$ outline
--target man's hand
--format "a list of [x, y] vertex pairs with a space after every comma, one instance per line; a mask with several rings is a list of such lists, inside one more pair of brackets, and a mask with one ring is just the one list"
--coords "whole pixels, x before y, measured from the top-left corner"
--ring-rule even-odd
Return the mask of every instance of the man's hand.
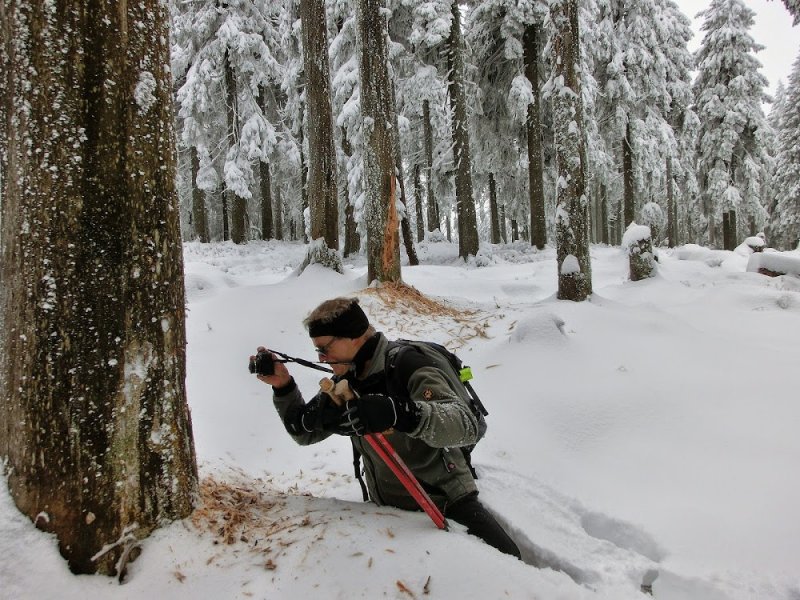
[[327, 395], [322, 393], [306, 404], [290, 408], [284, 419], [284, 423], [289, 433], [296, 435], [305, 433], [322, 432], [335, 433], [348, 436], [350, 432], [341, 430], [340, 423], [342, 416], [342, 408], [335, 405]]
[[[278, 357], [272, 353], [269, 353], [275, 361], [274, 366], [274, 374], [269, 376], [261, 375], [256, 375], [259, 380], [276, 388], [282, 388], [289, 384], [291, 380], [291, 376], [285, 364], [281, 362], [277, 362]], [[267, 351], [265, 347], [259, 346], [256, 353]], [[251, 355], [250, 358], [251, 361], [255, 359], [255, 355]]]
[[407, 433], [413, 431], [419, 424], [422, 414], [414, 401], [406, 399], [397, 399], [381, 394], [367, 394], [347, 402], [339, 424], [339, 433], [362, 436], [369, 433], [382, 432], [391, 428]]

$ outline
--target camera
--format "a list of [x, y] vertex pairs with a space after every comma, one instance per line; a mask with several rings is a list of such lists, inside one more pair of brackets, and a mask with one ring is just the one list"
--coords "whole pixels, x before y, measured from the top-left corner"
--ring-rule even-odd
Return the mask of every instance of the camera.
[[259, 351], [256, 356], [250, 359], [249, 364], [249, 372], [252, 374], [256, 374], [264, 376], [270, 376], [275, 374], [275, 367], [274, 365], [275, 361], [271, 353], [267, 351]]

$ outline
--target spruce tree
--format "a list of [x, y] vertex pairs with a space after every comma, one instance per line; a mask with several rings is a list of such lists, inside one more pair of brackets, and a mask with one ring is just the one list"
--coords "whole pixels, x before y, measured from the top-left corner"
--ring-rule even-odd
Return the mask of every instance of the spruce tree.
[[760, 64], [754, 54], [762, 48], [750, 35], [755, 13], [740, 0], [713, 0], [710, 6], [700, 13], [704, 18], [704, 38], [696, 56], [698, 74], [693, 86], [696, 100], [696, 112], [701, 123], [698, 143], [699, 183], [707, 221], [708, 243], [718, 244], [716, 225], [723, 220], [725, 245], [728, 250], [735, 248], [738, 226], [752, 219], [761, 224], [766, 216], [762, 203], [761, 190], [768, 158], [763, 141], [768, 126], [761, 107], [768, 98], [765, 92], [768, 80], [759, 72]]

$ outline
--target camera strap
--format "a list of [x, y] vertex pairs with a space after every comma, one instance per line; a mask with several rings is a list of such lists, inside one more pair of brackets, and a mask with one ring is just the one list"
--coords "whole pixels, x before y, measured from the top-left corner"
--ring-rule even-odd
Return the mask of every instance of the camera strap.
[[329, 373], [334, 371], [330, 368], [321, 366], [320, 364], [294, 357], [292, 357], [284, 353], [274, 350], [268, 349], [268, 351], [276, 355], [281, 357], [283, 360], [280, 362], [295, 362], [303, 366], [314, 369]]

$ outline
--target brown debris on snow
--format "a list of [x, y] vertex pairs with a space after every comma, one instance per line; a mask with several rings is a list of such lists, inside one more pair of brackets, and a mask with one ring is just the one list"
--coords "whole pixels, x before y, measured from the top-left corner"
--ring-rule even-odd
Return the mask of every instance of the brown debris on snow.
[[370, 305], [369, 311], [374, 323], [391, 326], [408, 336], [415, 335], [430, 338], [430, 326], [438, 326], [445, 334], [448, 339], [445, 345], [452, 350], [457, 350], [465, 345], [470, 340], [477, 337], [486, 339], [489, 314], [483, 311], [453, 307], [442, 302], [428, 297], [412, 286], [399, 282], [384, 282], [380, 286], [364, 289], [360, 293], [371, 297], [379, 302]]
[[[207, 531], [214, 536], [214, 542], [227, 545], [246, 544], [248, 551], [265, 556], [263, 564], [266, 570], [276, 570], [277, 558], [283, 550], [299, 540], [298, 530], [322, 524], [313, 522], [309, 515], [286, 516], [281, 509], [285, 507], [287, 499], [286, 494], [270, 488], [267, 483], [260, 479], [250, 480], [243, 479], [236, 483], [219, 481], [212, 477], [204, 477], [200, 483], [200, 503], [191, 515], [191, 522], [197, 529]], [[209, 562], [218, 558], [210, 557]]]

